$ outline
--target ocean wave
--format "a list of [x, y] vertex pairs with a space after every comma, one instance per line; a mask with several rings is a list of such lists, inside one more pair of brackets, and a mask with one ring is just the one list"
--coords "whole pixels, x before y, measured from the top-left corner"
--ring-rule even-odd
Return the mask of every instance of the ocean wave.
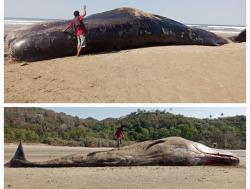
[[4, 21], [4, 24], [7, 25], [29, 25], [39, 23], [46, 22], [44, 21]]
[[4, 24], [7, 25], [24, 25], [33, 24], [45, 22], [50, 21], [57, 21], [54, 19], [26, 19], [12, 18], [14, 19], [10, 18], [5, 18], [4, 20]]
[[219, 33], [227, 32], [228, 33], [238, 33], [247, 28], [243, 26], [234, 26], [218, 25], [199, 25], [191, 24], [189, 25], [188, 26], [196, 28], [200, 28], [208, 31]]

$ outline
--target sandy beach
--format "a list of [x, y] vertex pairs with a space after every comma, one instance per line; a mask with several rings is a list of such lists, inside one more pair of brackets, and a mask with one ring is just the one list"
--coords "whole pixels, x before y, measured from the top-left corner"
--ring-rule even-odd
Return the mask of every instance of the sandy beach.
[[[246, 180], [246, 158], [244, 150], [234, 150], [233, 153], [237, 154], [240, 158], [241, 164], [237, 167], [213, 166], [183, 167], [165, 167], [161, 166], [147, 167], [125, 167], [93, 168], [66, 168], [54, 169], [20, 168], [22, 169], [5, 168], [4, 174], [5, 188], [20, 189], [44, 188], [53, 189], [57, 188], [64, 189], [72, 188], [77, 189], [94, 189], [98, 188], [111, 189], [117, 188], [124, 189], [132, 188], [155, 189], [198, 189], [202, 188], [211, 189], [217, 188], [226, 189], [244, 189]], [[43, 161], [70, 154], [84, 151], [88, 152], [98, 150], [91, 148], [69, 147], [55, 147], [44, 145], [39, 145], [24, 145], [24, 148], [27, 158], [32, 161]], [[5, 144], [5, 163], [13, 156], [18, 144]], [[103, 150], [101, 147], [99, 150]]]
[[244, 103], [246, 98], [245, 92], [246, 84], [246, 44], [231, 43], [220, 47], [194, 46], [169, 46], [153, 47], [129, 50], [111, 53], [91, 55], [86, 55], [79, 58], [73, 57], [60, 58], [56, 59], [25, 64], [23, 62], [18, 64], [6, 59], [4, 68], [5, 72], [4, 86], [6, 103], [30, 103], [39, 102], [58, 103], [62, 102], [73, 103], [143, 103], [147, 102], [158, 103], [233, 103]]

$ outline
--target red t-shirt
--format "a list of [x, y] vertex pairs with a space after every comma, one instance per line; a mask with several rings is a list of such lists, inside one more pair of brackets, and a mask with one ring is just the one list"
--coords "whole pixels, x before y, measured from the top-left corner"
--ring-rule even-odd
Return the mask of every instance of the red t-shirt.
[[[85, 26], [81, 26], [77, 28], [76, 31], [76, 36], [85, 35], [87, 34], [87, 30]], [[76, 21], [77, 18], [78, 20], [78, 17], [77, 17], [73, 19], [67, 29], [69, 28], [73, 28]], [[83, 23], [84, 17], [85, 16], [79, 16], [80, 21], [82, 21]]]
[[124, 135], [124, 131], [120, 128], [118, 128], [115, 134], [117, 138], [122, 138]]

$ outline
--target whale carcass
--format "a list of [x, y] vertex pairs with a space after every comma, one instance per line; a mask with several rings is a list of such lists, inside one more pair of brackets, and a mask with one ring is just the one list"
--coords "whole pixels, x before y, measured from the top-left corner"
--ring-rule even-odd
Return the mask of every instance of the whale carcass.
[[[196, 28], [192, 28], [170, 19], [157, 15], [146, 13], [137, 9], [127, 8], [120, 8], [113, 10], [88, 16], [85, 20], [85, 24], [88, 30], [87, 41], [87, 48], [85, 49], [85, 53], [95, 53], [99, 52], [112, 51], [158, 45], [197, 45], [218, 46], [226, 43], [228, 41], [210, 32]], [[69, 19], [68, 21], [56, 21], [37, 24], [32, 26], [19, 29], [9, 33], [6, 39], [9, 46], [9, 54], [12, 59], [19, 61], [36, 61], [74, 55], [76, 54], [76, 38], [70, 33], [63, 33], [62, 30], [70, 23]]]
[[26, 159], [21, 142], [14, 156], [11, 161], [5, 164], [5, 167], [11, 167], [15, 168], [22, 167], [41, 167], [45, 168], [62, 167], [94, 167], [117, 166], [157, 166], [155, 165], [164, 166], [184, 166], [207, 165], [239, 165], [239, 158], [234, 154], [224, 150], [214, 149], [210, 148], [199, 143], [188, 140], [178, 137], [168, 137], [168, 138], [152, 141], [148, 141], [137, 143], [118, 149], [114, 149], [89, 153], [81, 153], [67, 156], [44, 162], [31, 162]]
[[238, 42], [239, 43], [246, 42], [246, 29], [242, 31], [238, 34], [239, 35], [229, 38], [234, 42]]

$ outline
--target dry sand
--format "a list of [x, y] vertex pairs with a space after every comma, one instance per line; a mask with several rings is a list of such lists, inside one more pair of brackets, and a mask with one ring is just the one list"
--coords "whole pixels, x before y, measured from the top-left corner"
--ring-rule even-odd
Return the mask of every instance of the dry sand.
[[[246, 180], [246, 158], [244, 150], [232, 151], [240, 156], [241, 164], [237, 167], [212, 166], [184, 167], [175, 167], [169, 166], [165, 167], [161, 166], [147, 167], [135, 167], [83, 168], [55, 168], [51, 169], [31, 168], [21, 168], [17, 169], [9, 168], [5, 168], [5, 184], [5, 188], [18, 189], [46, 189], [53, 189], [57, 188], [62, 189], [96, 189], [100, 188], [105, 189], [171, 189], [199, 189], [203, 188], [208, 189], [244, 189]], [[81, 148], [59, 147], [52, 147], [44, 145], [23, 145], [28, 159], [34, 161], [40, 161], [62, 156], [82, 151], [92, 151], [97, 149]], [[5, 162], [7, 162], [12, 156], [18, 145], [8, 144], [5, 147]]]
[[23, 64], [14, 64], [10, 61], [6, 60], [5, 65], [5, 102], [9, 103], [18, 102], [46, 102], [91, 103], [111, 103], [115, 102], [126, 103], [142, 103], [146, 102], [161, 103], [180, 103], [185, 102], [194, 103], [198, 102], [203, 103], [241, 103], [245, 102], [246, 96], [245, 92], [246, 84], [246, 43], [236, 44], [231, 43], [220, 47], [192, 46], [172, 46], [154, 47], [120, 51], [121, 52], [92, 55], [86, 55], [79, 58], [73, 57], [69, 57], [31, 63], [25, 66], [20, 66]]

